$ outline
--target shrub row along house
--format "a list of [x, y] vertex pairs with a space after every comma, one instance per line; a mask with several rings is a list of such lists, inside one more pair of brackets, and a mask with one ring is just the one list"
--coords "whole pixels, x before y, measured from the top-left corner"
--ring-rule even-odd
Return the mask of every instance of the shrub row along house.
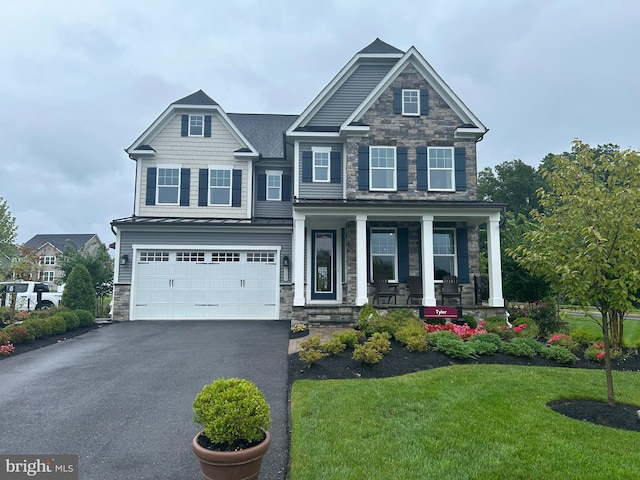
[[488, 307], [503, 307], [499, 245], [501, 206], [477, 200], [476, 144], [488, 130], [413, 47], [404, 52], [377, 39], [353, 57], [300, 115], [242, 114], [228, 112], [201, 90], [174, 102], [125, 150], [136, 163], [135, 210], [131, 217], [113, 220], [119, 261], [115, 272], [114, 319], [287, 319], [325, 321], [351, 320], [361, 306], [373, 299], [373, 279], [383, 277], [403, 290], [409, 275], [422, 278], [422, 305], [434, 306], [439, 302], [438, 287], [445, 274], [457, 275], [463, 286], [462, 304], [475, 304], [472, 276], [480, 271], [478, 227], [486, 224], [488, 241], [489, 289]]

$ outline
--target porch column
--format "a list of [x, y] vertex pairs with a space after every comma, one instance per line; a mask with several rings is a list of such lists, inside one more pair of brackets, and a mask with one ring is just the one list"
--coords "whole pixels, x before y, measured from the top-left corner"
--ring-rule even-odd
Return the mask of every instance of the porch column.
[[434, 263], [433, 250], [433, 227], [434, 219], [433, 215], [422, 215], [421, 230], [422, 271], [423, 283], [422, 281], [423, 290], [423, 301], [425, 306], [436, 306], [435, 289]]
[[367, 215], [357, 215], [356, 218], [356, 305], [361, 306], [368, 303], [367, 278], [367, 259], [366, 236], [366, 227]]
[[292, 275], [294, 295], [293, 306], [305, 306], [304, 263], [305, 225], [305, 215], [294, 214], [293, 227], [293, 243], [292, 247], [293, 267], [293, 271]]
[[504, 307], [504, 302], [502, 288], [501, 258], [500, 253], [500, 234], [499, 229], [500, 213], [495, 213], [490, 216], [487, 228], [488, 256], [489, 290], [489, 298], [488, 302], [490, 307]]

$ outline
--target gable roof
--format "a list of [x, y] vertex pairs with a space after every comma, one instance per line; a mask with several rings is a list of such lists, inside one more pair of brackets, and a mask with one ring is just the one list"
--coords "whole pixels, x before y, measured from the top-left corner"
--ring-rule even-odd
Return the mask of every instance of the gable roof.
[[30, 249], [38, 249], [47, 243], [52, 245], [58, 250], [62, 252], [70, 246], [74, 247], [78, 250], [81, 249], [95, 237], [99, 242], [99, 240], [96, 234], [38, 234], [23, 244]]
[[[405, 69], [409, 64], [413, 65], [428, 83], [459, 117], [461, 122], [455, 134], [480, 137], [488, 130], [437, 73], [414, 46], [404, 52], [376, 38], [373, 42], [358, 52], [350, 61], [319, 94], [291, 126], [287, 131], [287, 135], [305, 134], [301, 132], [321, 132], [325, 135], [334, 136], [340, 135], [340, 131], [354, 126], [358, 126], [363, 114], [370, 108], [375, 101]], [[377, 70], [379, 76], [375, 79], [377, 84], [368, 87], [368, 94], [361, 88], [359, 97], [351, 96], [350, 112], [342, 116], [339, 128], [334, 125], [325, 125], [331, 128], [308, 128], [317, 123], [316, 116], [327, 105], [331, 105], [334, 95], [342, 95], [343, 86], [348, 86], [352, 77], [356, 77], [365, 65], [377, 65], [370, 62], [377, 62], [378, 67], [387, 62], [388, 67], [386, 71]], [[361, 87], [364, 83], [358, 78], [358, 83]], [[370, 80], [375, 77], [368, 75]]]
[[257, 150], [264, 158], [284, 158], [284, 134], [287, 129], [298, 116], [294, 115], [260, 114], [229, 113], [227, 117], [234, 123]]
[[[258, 152], [255, 148], [238, 128], [229, 118], [220, 105], [212, 99], [201, 89], [170, 104], [160, 116], [125, 150], [130, 156], [134, 160], [133, 154], [142, 155], [146, 155], [155, 153], [153, 149], [149, 144], [155, 136], [173, 117], [172, 113], [181, 112], [185, 114], [189, 112], [195, 112], [202, 114], [209, 112], [219, 114], [222, 121], [240, 144], [245, 145], [236, 151], [239, 152], [246, 152], [251, 156], [257, 156]], [[249, 150], [242, 150], [245, 148]]]

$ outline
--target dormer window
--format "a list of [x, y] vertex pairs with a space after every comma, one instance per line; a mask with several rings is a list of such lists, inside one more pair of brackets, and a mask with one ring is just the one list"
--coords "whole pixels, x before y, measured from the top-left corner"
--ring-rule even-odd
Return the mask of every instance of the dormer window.
[[204, 136], [204, 115], [189, 115], [189, 136], [196, 137], [200, 137]]
[[420, 113], [420, 94], [419, 90], [415, 90], [404, 89], [402, 92], [402, 115], [413, 115], [418, 116]]

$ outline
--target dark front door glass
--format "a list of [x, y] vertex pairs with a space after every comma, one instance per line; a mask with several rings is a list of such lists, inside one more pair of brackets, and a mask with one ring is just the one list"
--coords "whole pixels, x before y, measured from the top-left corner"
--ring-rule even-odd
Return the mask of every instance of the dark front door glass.
[[335, 231], [313, 231], [313, 273], [312, 298], [321, 299], [336, 299], [335, 290], [336, 286], [335, 277]]

